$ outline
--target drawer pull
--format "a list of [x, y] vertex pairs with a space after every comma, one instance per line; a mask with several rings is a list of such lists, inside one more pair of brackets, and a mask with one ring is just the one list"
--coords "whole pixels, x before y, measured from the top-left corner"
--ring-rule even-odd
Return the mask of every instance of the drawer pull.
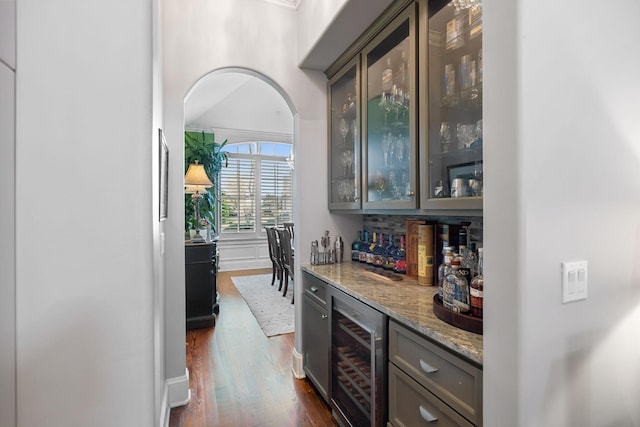
[[322, 318], [323, 320], [328, 318], [328, 315], [326, 314], [322, 314], [321, 316], [321, 320]]
[[314, 293], [318, 291], [318, 288], [314, 286], [310, 286], [312, 287], [310, 288], [311, 292], [315, 292]]
[[440, 369], [435, 367], [434, 367], [429, 364], [421, 359], [419, 361], [421, 369], [427, 373], [433, 373], [438, 371]]
[[420, 415], [425, 421], [429, 422], [433, 422], [438, 420], [438, 418], [434, 416], [426, 409], [421, 405], [419, 407]]

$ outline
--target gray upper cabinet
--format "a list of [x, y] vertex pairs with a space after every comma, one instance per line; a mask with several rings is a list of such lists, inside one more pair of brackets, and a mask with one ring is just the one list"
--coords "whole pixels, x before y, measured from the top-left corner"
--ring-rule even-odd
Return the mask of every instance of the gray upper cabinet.
[[363, 209], [414, 209], [418, 207], [418, 179], [416, 114], [417, 110], [416, 83], [416, 5], [411, 4], [391, 22], [364, 48], [362, 53], [363, 63], [363, 106]]
[[360, 103], [360, 65], [359, 56], [356, 56], [339, 71], [328, 83], [328, 124], [329, 146], [329, 209], [361, 209], [361, 174]]
[[483, 205], [482, 36], [482, 7], [460, 9], [445, 0], [396, 1], [326, 72], [329, 78], [329, 209], [358, 212], [383, 212], [398, 211], [424, 213], [435, 211], [439, 213], [481, 214]]
[[483, 79], [482, 50], [482, 6], [459, 9], [451, 2], [437, 1], [420, 1], [420, 7], [422, 43], [419, 48], [420, 63], [427, 65], [420, 69], [419, 81], [427, 83], [421, 85], [420, 104], [420, 133], [426, 149], [423, 185], [421, 194], [422, 202], [421, 207], [425, 209], [482, 209], [483, 181], [483, 139], [482, 102], [483, 98], [482, 83]]

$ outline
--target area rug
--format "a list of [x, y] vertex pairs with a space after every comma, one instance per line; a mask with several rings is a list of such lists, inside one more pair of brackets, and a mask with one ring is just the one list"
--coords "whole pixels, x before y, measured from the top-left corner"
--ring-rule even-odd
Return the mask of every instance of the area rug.
[[294, 304], [290, 304], [293, 290], [293, 282], [289, 281], [289, 288], [286, 297], [283, 297], [281, 292], [278, 292], [278, 281], [275, 282], [273, 286], [270, 285], [272, 276], [270, 273], [265, 275], [241, 276], [231, 277], [233, 283], [247, 304], [259, 325], [267, 337], [294, 332]]

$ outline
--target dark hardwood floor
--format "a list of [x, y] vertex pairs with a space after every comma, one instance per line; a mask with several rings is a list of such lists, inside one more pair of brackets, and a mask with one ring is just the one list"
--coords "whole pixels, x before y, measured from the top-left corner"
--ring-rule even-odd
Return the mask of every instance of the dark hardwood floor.
[[[268, 338], [262, 332], [246, 304], [233, 285], [231, 276], [272, 273], [269, 269], [218, 273], [218, 290], [220, 294], [220, 311], [215, 327], [186, 332], [186, 362], [190, 375], [191, 400], [187, 405], [172, 409], [170, 416], [170, 427], [223, 426], [337, 426], [331, 415], [330, 409], [306, 379], [296, 379], [291, 371], [294, 333]], [[278, 292], [276, 283], [273, 292]]]

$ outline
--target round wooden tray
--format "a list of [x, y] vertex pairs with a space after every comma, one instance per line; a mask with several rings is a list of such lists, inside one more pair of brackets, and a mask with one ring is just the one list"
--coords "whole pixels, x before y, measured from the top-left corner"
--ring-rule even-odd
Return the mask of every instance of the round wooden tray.
[[483, 333], [483, 319], [452, 311], [444, 307], [437, 293], [433, 296], [433, 311], [436, 317], [445, 322], [451, 325], [470, 332], [482, 335]]

